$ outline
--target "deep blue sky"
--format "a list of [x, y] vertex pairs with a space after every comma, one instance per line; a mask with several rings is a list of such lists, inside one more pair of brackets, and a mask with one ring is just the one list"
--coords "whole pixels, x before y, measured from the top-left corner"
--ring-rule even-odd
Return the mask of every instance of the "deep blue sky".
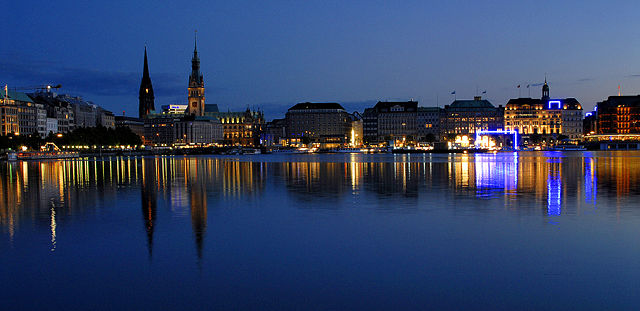
[[[616, 93], [618, 84], [622, 85], [624, 94], [640, 94], [640, 24], [637, 17], [640, 3], [632, 1], [341, 1], [312, 1], [108, 1], [92, 2], [64, 1], [8, 1], [0, 9], [3, 42], [0, 46], [0, 82], [15, 86], [62, 83], [64, 92], [82, 96], [118, 113], [136, 114], [144, 45], [148, 46], [151, 76], [156, 94], [156, 106], [186, 100], [186, 89], [193, 43], [194, 29], [198, 30], [198, 45], [205, 82], [207, 103], [217, 103], [222, 110], [261, 106], [270, 118], [282, 116], [290, 105], [302, 101], [338, 101], [352, 112], [378, 100], [419, 100], [422, 106], [444, 105], [452, 101], [451, 91], [456, 89], [458, 98], [470, 98], [479, 90], [487, 90], [486, 97], [497, 106], [519, 95], [515, 85], [522, 84], [521, 96], [529, 96], [525, 84], [541, 83], [547, 73], [553, 97], [577, 97], [588, 110], [598, 101]], [[531, 89], [531, 96], [540, 96], [540, 86]]]

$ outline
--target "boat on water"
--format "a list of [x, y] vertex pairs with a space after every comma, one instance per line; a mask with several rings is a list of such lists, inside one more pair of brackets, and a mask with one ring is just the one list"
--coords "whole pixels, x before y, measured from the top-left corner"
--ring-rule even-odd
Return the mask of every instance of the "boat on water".
[[588, 150], [583, 146], [579, 145], [567, 144], [569, 145], [556, 145], [555, 147], [547, 149], [550, 151], [584, 151]]
[[28, 160], [33, 160], [54, 159], [58, 159], [79, 158], [79, 152], [53, 151], [35, 151], [33, 152], [11, 152], [7, 154], [7, 161]]

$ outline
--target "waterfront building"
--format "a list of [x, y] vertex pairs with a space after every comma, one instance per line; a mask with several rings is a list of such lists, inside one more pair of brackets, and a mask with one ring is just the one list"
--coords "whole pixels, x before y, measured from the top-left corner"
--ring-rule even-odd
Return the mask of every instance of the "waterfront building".
[[37, 134], [42, 136], [46, 134], [46, 110], [42, 104], [36, 102], [26, 94], [21, 92], [7, 90], [0, 95], [0, 111], [2, 122], [2, 135], [14, 134], [27, 135]]
[[50, 133], [55, 134], [59, 132], [58, 127], [58, 120], [55, 118], [51, 118], [47, 117], [46, 120], [46, 131], [47, 135]]
[[582, 109], [581, 105], [575, 98], [553, 99], [549, 98], [549, 86], [545, 80], [542, 90], [542, 95], [541, 99], [527, 98], [510, 99], [505, 108], [504, 115], [504, 127], [507, 131], [514, 130], [525, 136], [534, 135], [558, 136], [563, 135], [570, 139], [575, 140], [581, 139], [583, 134], [582, 123]]
[[20, 134], [19, 119], [19, 107], [25, 102], [32, 102], [30, 98], [23, 96], [23, 93], [12, 91], [6, 90], [0, 94], [0, 105], [1, 135]]
[[585, 116], [583, 122], [583, 134], [584, 136], [597, 134], [597, 111], [593, 110], [595, 111], [585, 113]]
[[265, 124], [265, 129], [262, 136], [261, 140], [263, 146], [281, 146], [286, 144], [286, 118], [280, 119], [275, 119]]
[[83, 98], [78, 96], [71, 96], [66, 94], [62, 94], [57, 96], [57, 100], [67, 103], [70, 108], [72, 109], [74, 118], [74, 122], [72, 130], [76, 128], [85, 127], [94, 127], [97, 125], [98, 115], [98, 107], [91, 102], [83, 100]]
[[18, 125], [19, 129], [18, 132], [22, 135], [28, 135], [37, 134], [38, 124], [37, 116], [38, 117], [37, 109], [32, 101], [28, 102], [24, 102], [17, 105], [18, 109]]
[[349, 124], [351, 129], [349, 133], [349, 147], [361, 147], [364, 143], [363, 125], [363, 121], [362, 116], [357, 112], [352, 113], [354, 114], [349, 114]]
[[36, 107], [37, 117], [37, 131], [39, 135], [43, 138], [47, 136], [49, 132], [47, 128], [48, 117], [47, 116], [47, 112], [43, 104], [33, 102], [35, 107]]
[[176, 122], [180, 122], [180, 117], [169, 115], [157, 114], [149, 113], [144, 119], [144, 134], [142, 137], [144, 145], [153, 146], [172, 146], [176, 141], [176, 135], [174, 125]]
[[102, 108], [98, 107], [97, 110], [97, 117], [96, 124], [103, 127], [110, 128], [115, 128], [115, 117], [113, 113]]
[[349, 141], [348, 134], [351, 129], [349, 115], [343, 107], [337, 103], [311, 103], [307, 102], [297, 104], [289, 108], [285, 116], [287, 127], [287, 138], [304, 142], [322, 143], [324, 147], [330, 148], [345, 144]]
[[417, 134], [418, 140], [423, 141], [438, 141], [440, 132], [440, 119], [443, 112], [441, 108], [437, 107], [418, 107], [416, 124], [417, 126]]
[[611, 96], [606, 100], [597, 104], [597, 124], [597, 134], [601, 135], [618, 134], [640, 134], [640, 95], [634, 96]]
[[150, 113], [144, 120], [144, 134], [142, 137], [144, 145], [155, 146], [172, 146], [176, 144], [190, 144], [205, 145], [222, 142], [223, 137], [222, 123], [215, 118], [204, 116], [195, 116], [191, 115], [181, 116], [173, 114], [156, 114]]
[[502, 106], [496, 107], [487, 100], [483, 100], [480, 96], [476, 96], [473, 100], [455, 100], [452, 104], [444, 106], [440, 121], [440, 128], [441, 138], [449, 140], [457, 136], [473, 139], [473, 135], [475, 135], [476, 131], [499, 130], [503, 130], [503, 112], [504, 110]]
[[243, 112], [219, 112], [217, 105], [205, 105], [205, 115], [219, 120], [223, 128], [223, 144], [235, 146], [260, 147], [260, 138], [265, 125], [264, 114], [260, 111], [252, 110], [248, 108]]
[[442, 113], [442, 109], [435, 107], [418, 107], [418, 102], [413, 100], [405, 102], [378, 102], [374, 107], [365, 109], [361, 117], [363, 130], [364, 142], [371, 144], [393, 141], [394, 145], [412, 144], [418, 141], [437, 140], [440, 133], [440, 120]]
[[568, 137], [570, 139], [576, 141], [582, 140], [583, 136], [583, 110], [581, 104], [574, 98], [566, 98], [568, 99], [561, 100], [563, 108], [561, 112], [562, 121], [561, 126], [561, 134]]
[[150, 112], [155, 110], [154, 98], [154, 94], [148, 67], [147, 52], [146, 45], [145, 47], [144, 56], [143, 75], [140, 86], [139, 95], [139, 117], [142, 118], [146, 117]]
[[392, 140], [401, 141], [415, 141], [417, 134], [417, 120], [418, 102], [414, 101], [410, 101], [406, 102], [378, 102], [374, 107], [378, 117], [377, 135], [379, 141], [387, 141]]
[[59, 133], [67, 133], [75, 129], [75, 122], [73, 105], [69, 101], [75, 97], [67, 95], [58, 95], [52, 92], [36, 92], [28, 95], [35, 103], [43, 106], [46, 111], [47, 118], [54, 118], [57, 120], [58, 124], [57, 128]]
[[121, 116], [114, 116], [114, 122], [116, 127], [127, 127], [134, 133], [142, 138], [144, 137], [144, 123], [143, 119], [133, 117]]
[[174, 129], [175, 133], [174, 140], [176, 144], [188, 144], [205, 145], [221, 141], [223, 136], [222, 128], [218, 120], [209, 117], [195, 116], [187, 116], [174, 123]]
[[363, 135], [365, 143], [372, 144], [378, 142], [378, 120], [377, 111], [373, 108], [366, 108], [362, 114], [363, 126]]

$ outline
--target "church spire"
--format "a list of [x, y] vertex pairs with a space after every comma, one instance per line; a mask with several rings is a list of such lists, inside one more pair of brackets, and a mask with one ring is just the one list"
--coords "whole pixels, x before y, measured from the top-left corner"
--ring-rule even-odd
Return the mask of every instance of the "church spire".
[[194, 50], [192, 60], [192, 72], [190, 76], [190, 85], [197, 86], [202, 86], [203, 84], [203, 77], [201, 73], [200, 72], [200, 60], [198, 55], [197, 46], [197, 30], [195, 34], [194, 46]]
[[144, 62], [143, 75], [143, 79], [145, 78], [149, 78], [150, 80], [149, 75], [148, 63], [147, 54], [147, 48], [145, 44], [144, 55]]
[[155, 110], [154, 103], [154, 95], [148, 67], [147, 49], [145, 44], [144, 58], [143, 75], [141, 82], [139, 94], [139, 117], [143, 118], [152, 111]]

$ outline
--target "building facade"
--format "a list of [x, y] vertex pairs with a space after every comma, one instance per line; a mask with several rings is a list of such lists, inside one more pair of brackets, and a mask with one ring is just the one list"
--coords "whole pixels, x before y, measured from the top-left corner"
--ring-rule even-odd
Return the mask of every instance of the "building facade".
[[351, 129], [349, 115], [343, 107], [337, 103], [311, 103], [307, 102], [297, 104], [289, 108], [285, 116], [287, 127], [287, 138], [292, 139], [310, 140], [309, 142], [342, 144], [348, 142], [348, 133]]
[[611, 96], [606, 100], [597, 104], [596, 117], [596, 133], [600, 135], [613, 134], [640, 134], [640, 95], [634, 96]]
[[504, 115], [504, 126], [505, 130], [514, 130], [523, 135], [548, 135], [557, 137], [563, 135], [572, 140], [579, 140], [583, 137], [582, 109], [581, 105], [575, 98], [553, 99], [549, 98], [549, 87], [545, 80], [542, 90], [542, 95], [541, 99], [527, 98], [510, 99], [505, 108]]
[[417, 139], [420, 141], [436, 141], [439, 139], [440, 131], [440, 119], [443, 112], [441, 108], [435, 107], [418, 107], [416, 124], [417, 128]]
[[480, 96], [476, 96], [473, 100], [455, 100], [451, 105], [445, 105], [440, 121], [440, 128], [441, 138], [451, 138], [457, 136], [464, 136], [473, 137], [477, 131], [488, 130], [503, 130], [503, 114], [504, 110], [502, 106], [496, 107], [487, 100], [483, 100]]
[[253, 111], [248, 108], [243, 112], [218, 112], [217, 105], [213, 106], [207, 105], [205, 115], [216, 118], [223, 125], [223, 144], [228, 145], [237, 146], [258, 147], [261, 145], [260, 140], [265, 125], [264, 114], [260, 111]]
[[222, 127], [219, 121], [213, 118], [207, 117], [190, 116], [181, 119], [177, 123], [176, 121], [174, 126], [175, 136], [175, 143], [180, 144], [189, 144], [204, 145], [222, 141], [223, 135]]

